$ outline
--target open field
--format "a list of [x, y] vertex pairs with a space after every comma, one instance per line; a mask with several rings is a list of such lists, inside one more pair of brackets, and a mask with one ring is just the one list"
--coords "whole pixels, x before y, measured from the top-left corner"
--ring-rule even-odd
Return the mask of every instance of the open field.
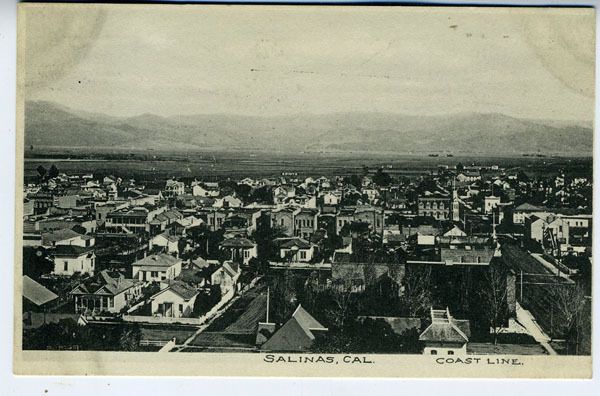
[[50, 167], [53, 163], [62, 172], [69, 174], [80, 174], [93, 173], [95, 177], [118, 173], [119, 177], [146, 181], [161, 180], [171, 177], [186, 179], [216, 180], [230, 178], [257, 177], [271, 177], [285, 174], [337, 176], [343, 176], [360, 173], [365, 167], [373, 170], [383, 166], [390, 174], [409, 176], [428, 174], [438, 166], [454, 166], [460, 162], [465, 165], [498, 165], [507, 169], [520, 168], [531, 175], [558, 173], [560, 169], [565, 169], [570, 173], [576, 175], [591, 173], [591, 158], [478, 156], [476, 154], [432, 157], [424, 153], [415, 154], [405, 153], [392, 154], [386, 153], [301, 153], [295, 154], [271, 152], [190, 152], [128, 151], [89, 151], [65, 148], [25, 153], [24, 178], [32, 181], [37, 175], [37, 166]]

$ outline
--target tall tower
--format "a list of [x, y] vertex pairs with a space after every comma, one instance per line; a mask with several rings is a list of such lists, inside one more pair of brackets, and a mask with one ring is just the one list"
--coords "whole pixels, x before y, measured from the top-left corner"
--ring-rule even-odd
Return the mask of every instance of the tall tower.
[[460, 221], [460, 205], [456, 188], [455, 183], [455, 177], [453, 178], [452, 189], [452, 207], [451, 220], [456, 222]]

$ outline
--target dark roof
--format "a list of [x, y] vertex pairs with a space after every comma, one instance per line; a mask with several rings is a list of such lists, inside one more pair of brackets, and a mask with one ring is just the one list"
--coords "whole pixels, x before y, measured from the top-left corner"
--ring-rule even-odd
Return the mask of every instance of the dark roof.
[[180, 281], [174, 281], [168, 286], [164, 289], [153, 295], [151, 298], [153, 298], [162, 293], [168, 290], [170, 290], [181, 297], [185, 300], [189, 300], [198, 294], [198, 290], [184, 282]]
[[28, 312], [23, 313], [23, 328], [28, 329], [33, 329], [38, 328], [45, 324], [54, 323], [58, 323], [63, 321], [67, 321], [71, 320], [78, 324], [84, 325], [88, 323], [83, 316], [79, 314], [61, 313]]
[[179, 262], [180, 260], [170, 255], [166, 254], [154, 254], [144, 258], [133, 263], [132, 266], [151, 267], [165, 267], [167, 268], [172, 266]]
[[262, 345], [261, 349], [273, 351], [304, 351], [310, 348], [315, 338], [313, 331], [326, 331], [326, 329], [299, 305], [291, 318], [279, 329]]
[[23, 296], [28, 300], [38, 306], [40, 306], [52, 301], [59, 297], [57, 295], [45, 287], [29, 277], [26, 274], [23, 278]]
[[98, 274], [91, 278], [87, 279], [76, 287], [70, 294], [90, 294], [111, 295], [113, 296], [121, 293], [124, 291], [129, 289], [135, 285], [134, 281], [130, 279], [125, 279], [123, 275], [117, 272], [112, 272], [107, 270], [103, 270]]
[[222, 247], [241, 248], [251, 248], [255, 246], [253, 242], [246, 238], [240, 237], [235, 237], [222, 241], [221, 244]]
[[61, 256], [78, 257], [82, 255], [87, 254], [93, 253], [93, 247], [83, 247], [71, 245], [57, 245], [54, 251], [54, 256]]
[[42, 233], [42, 236], [44, 243], [51, 242], [56, 242], [81, 236], [78, 232], [68, 228], [66, 229], [56, 230], [54, 231]]
[[301, 238], [293, 238], [281, 243], [280, 248], [283, 249], [291, 249], [295, 248], [302, 249], [309, 249], [312, 245], [307, 241]]

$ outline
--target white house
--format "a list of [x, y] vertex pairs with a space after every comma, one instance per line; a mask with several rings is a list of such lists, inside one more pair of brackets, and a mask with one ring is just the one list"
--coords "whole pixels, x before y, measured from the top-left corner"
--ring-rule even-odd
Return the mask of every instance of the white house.
[[232, 262], [224, 262], [217, 270], [212, 273], [211, 278], [211, 284], [216, 285], [220, 285], [222, 294], [225, 294], [231, 290], [236, 290], [238, 286], [237, 281], [241, 274], [241, 269], [236, 263]]
[[448, 309], [444, 310], [437, 310], [431, 309], [431, 324], [423, 331], [419, 337], [419, 341], [424, 343], [423, 355], [467, 355], [467, 345], [470, 335], [470, 322], [467, 320], [458, 320], [452, 317]]
[[493, 196], [488, 196], [484, 197], [484, 202], [483, 209], [485, 214], [489, 214], [492, 213], [493, 209], [497, 207], [500, 203], [501, 199], [498, 197], [491, 195]]
[[279, 245], [280, 251], [280, 258], [288, 262], [309, 262], [313, 259], [315, 252], [315, 245], [301, 238], [291, 238], [286, 240], [285, 240]]
[[239, 198], [229, 195], [219, 199], [216, 199], [212, 206], [216, 208], [238, 208], [242, 206], [243, 205], [242, 201]]
[[219, 188], [211, 188], [206, 186], [206, 187], [198, 183], [199, 184], [194, 184], [192, 187], [192, 192], [193, 196], [208, 197], [218, 197], [220, 193], [218, 189]]
[[334, 206], [339, 204], [341, 200], [341, 193], [337, 192], [326, 192], [326, 193], [322, 195], [322, 197], [324, 205], [334, 205]]
[[198, 295], [198, 290], [184, 282], [176, 281], [171, 283], [157, 293], [150, 297], [151, 303], [151, 311], [153, 316], [170, 317], [174, 318], [189, 317], [193, 312], [194, 304]]
[[149, 282], [158, 282], [168, 280], [172, 280], [180, 274], [182, 266], [182, 261], [179, 259], [167, 254], [154, 254], [137, 261], [132, 264], [132, 277], [139, 280]]
[[185, 190], [185, 184], [182, 182], [174, 180], [167, 180], [165, 187], [165, 196], [168, 197], [172, 197], [184, 194]]
[[95, 238], [93, 236], [80, 234], [70, 229], [61, 229], [63, 230], [58, 230], [47, 232], [41, 234], [42, 246], [47, 247], [52, 247], [60, 245], [71, 245], [81, 247], [89, 247], [94, 246], [95, 242]]
[[569, 223], [562, 218], [551, 215], [545, 219], [535, 216], [531, 216], [526, 222], [528, 229], [530, 239], [534, 240], [542, 244], [547, 233], [551, 233], [556, 242], [569, 245]]
[[458, 226], [454, 225], [454, 226], [443, 234], [443, 236], [458, 236], [462, 237], [463, 236], [467, 236], [467, 234], [461, 229]]
[[95, 259], [96, 257], [92, 249], [88, 247], [82, 247], [71, 245], [58, 245], [53, 253], [54, 269], [53, 274], [65, 276], [71, 276], [76, 273], [93, 275], [95, 267]]
[[141, 285], [140, 281], [129, 279], [125, 279], [123, 275], [117, 272], [112, 272], [104, 270], [92, 278], [88, 278], [78, 285], [70, 294], [73, 296], [76, 312], [104, 312], [119, 313], [125, 308], [136, 302], [142, 296]]
[[230, 256], [229, 259], [235, 262], [241, 262], [247, 265], [251, 258], [257, 257], [257, 245], [253, 242], [246, 238], [240, 237], [233, 237], [225, 240], [220, 243], [220, 248], [228, 252]]
[[150, 250], [156, 246], [164, 248], [165, 252], [170, 254], [174, 253], [178, 255], [179, 253], [179, 238], [175, 236], [169, 235], [166, 233], [162, 233], [157, 235], [150, 240], [149, 246]]

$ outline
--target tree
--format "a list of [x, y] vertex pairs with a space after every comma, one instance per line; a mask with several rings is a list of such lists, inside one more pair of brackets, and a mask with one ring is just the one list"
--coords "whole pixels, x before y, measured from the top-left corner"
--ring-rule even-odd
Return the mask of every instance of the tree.
[[48, 172], [48, 178], [51, 179], [56, 177], [59, 175], [59, 171], [57, 167], [56, 167], [53, 163]]
[[507, 299], [508, 295], [507, 278], [507, 271], [497, 265], [491, 264], [483, 276], [483, 284], [478, 292], [485, 318], [492, 331], [495, 345], [497, 343], [500, 327], [505, 323], [509, 315]]
[[378, 169], [373, 177], [373, 182], [379, 186], [381, 187], [385, 187], [390, 185], [392, 181], [392, 180], [389, 174], [385, 172], [380, 168], [381, 169]]
[[553, 320], [553, 330], [561, 336], [566, 336], [568, 331], [577, 326], [580, 322], [582, 313], [585, 307], [586, 295], [584, 288], [578, 284], [572, 284], [558, 283], [549, 287], [550, 301], [554, 301], [553, 308], [557, 320]]
[[138, 350], [139, 345], [141, 338], [141, 331], [139, 326], [136, 322], [136, 324], [124, 326], [124, 327], [120, 329], [120, 336], [118, 337], [119, 343], [119, 351], [134, 351]]
[[401, 302], [409, 317], [416, 317], [425, 314], [431, 307], [431, 294], [430, 290], [431, 286], [431, 266], [410, 266], [406, 265], [405, 275], [402, 281], [403, 290]]
[[457, 172], [461, 172], [464, 171], [464, 166], [460, 161], [456, 166], [456, 168]]

